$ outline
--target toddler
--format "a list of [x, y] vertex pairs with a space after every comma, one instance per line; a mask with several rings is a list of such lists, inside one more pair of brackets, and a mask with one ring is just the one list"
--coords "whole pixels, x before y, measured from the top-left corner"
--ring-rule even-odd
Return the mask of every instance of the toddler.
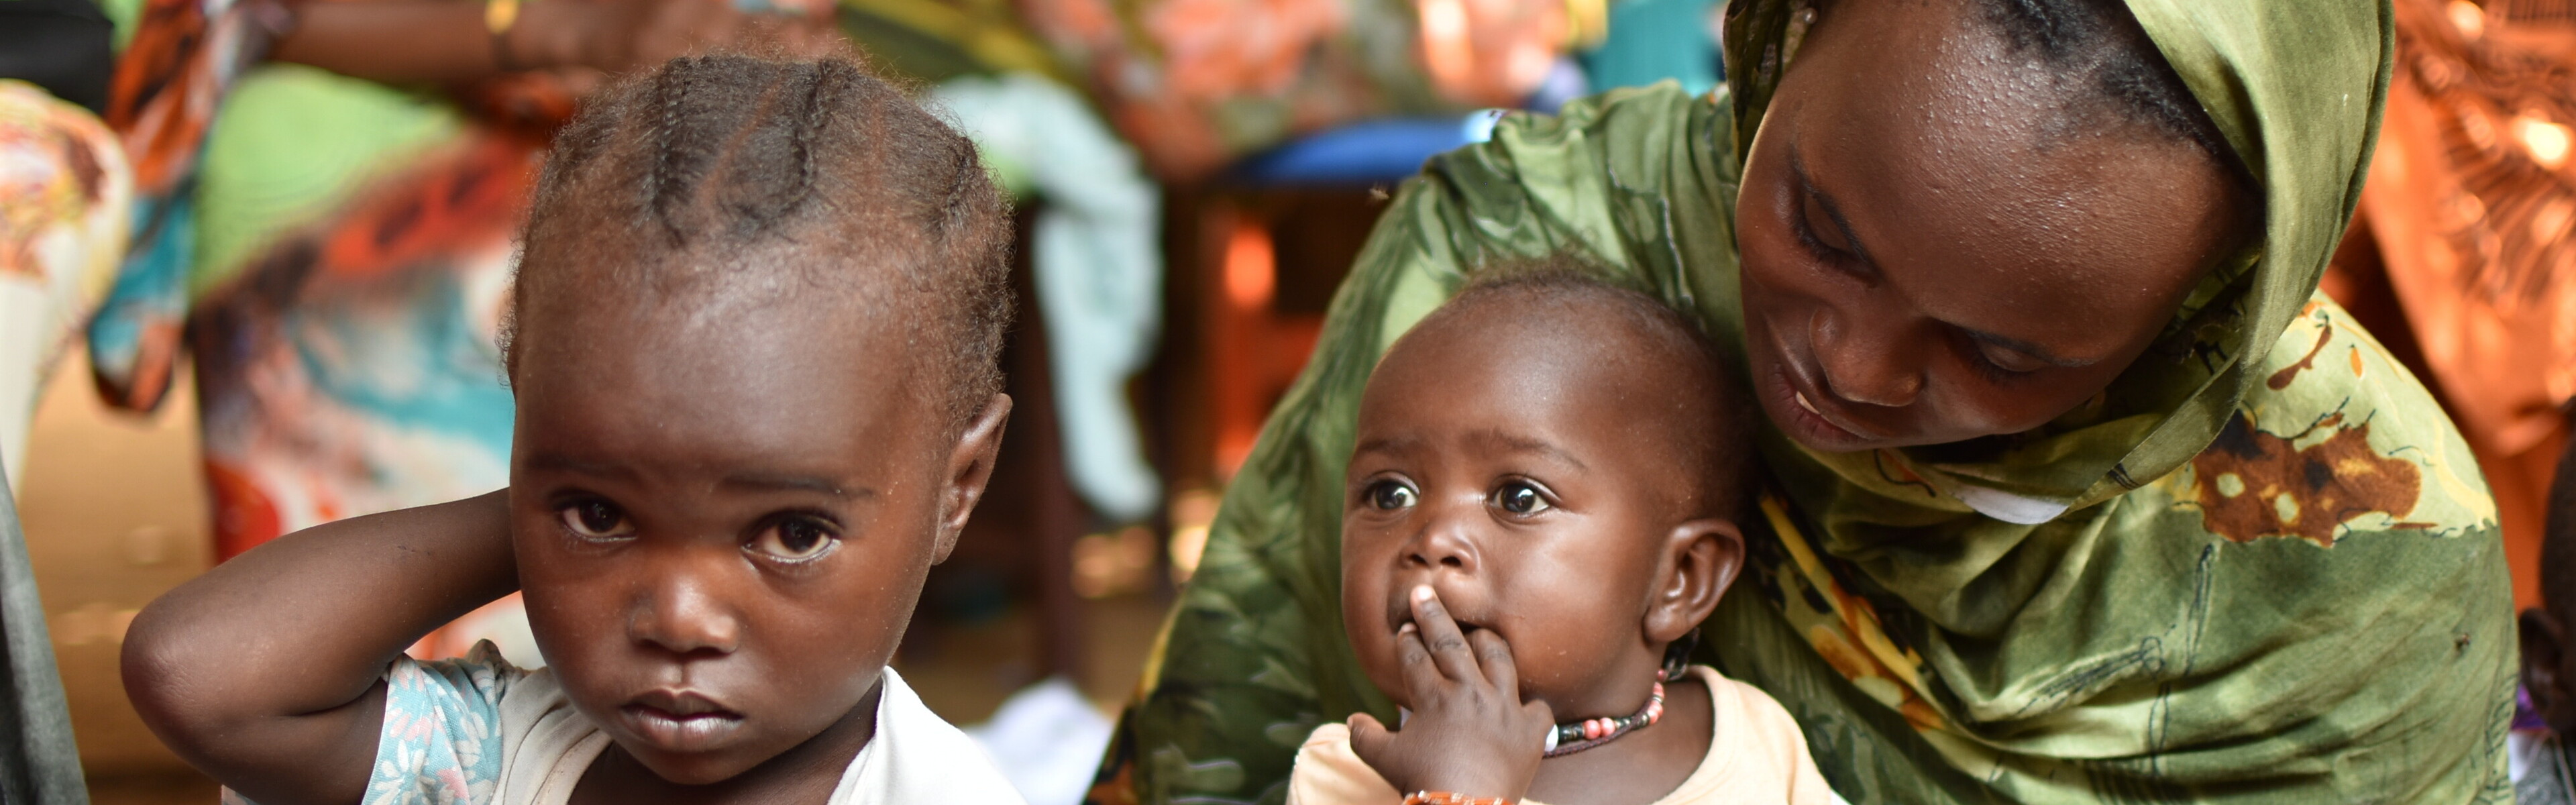
[[[263, 803], [1017, 803], [1020, 799], [968, 738], [930, 712], [887, 664], [930, 568], [946, 556], [984, 488], [1009, 408], [994, 361], [1007, 316], [1008, 209], [966, 139], [851, 61], [711, 56], [679, 59], [602, 93], [556, 139], [525, 232], [503, 359], [517, 402], [510, 487], [479, 498], [334, 523], [285, 537], [225, 564], [156, 601], [134, 622], [124, 654], [125, 683], [141, 715], [175, 751], [243, 797]], [[462, 661], [414, 662], [400, 652], [432, 627], [518, 589], [548, 668], [525, 672], [484, 645]]]
[[1344, 622], [1362, 668], [1408, 715], [1395, 729], [1364, 713], [1316, 728], [1297, 756], [1287, 801], [1298, 805], [1454, 803], [1821, 803], [1833, 801], [1786, 710], [1758, 690], [1678, 660], [1739, 569], [1745, 549], [1737, 523], [1750, 498], [1748, 431], [1758, 414], [1742, 402], [1723, 358], [1688, 320], [1646, 295], [1602, 284], [1567, 264], [1490, 271], [1399, 339], [1374, 369], [1361, 402], [1345, 500], [1342, 594]]

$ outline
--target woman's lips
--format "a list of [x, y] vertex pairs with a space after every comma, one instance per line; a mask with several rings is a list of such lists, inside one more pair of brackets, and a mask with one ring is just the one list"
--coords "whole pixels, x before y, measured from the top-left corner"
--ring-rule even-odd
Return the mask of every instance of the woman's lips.
[[619, 716], [635, 734], [656, 748], [677, 753], [704, 751], [713, 748], [738, 732], [744, 717], [725, 708], [715, 700], [692, 691], [655, 690], [637, 697], [619, 709]]
[[1787, 397], [1792, 429], [1799, 432], [1810, 445], [1825, 449], [1852, 449], [1869, 439], [1853, 429], [1840, 423], [1815, 403], [1810, 391], [1789, 368], [1789, 362], [1783, 357], [1775, 371], [1777, 387]]

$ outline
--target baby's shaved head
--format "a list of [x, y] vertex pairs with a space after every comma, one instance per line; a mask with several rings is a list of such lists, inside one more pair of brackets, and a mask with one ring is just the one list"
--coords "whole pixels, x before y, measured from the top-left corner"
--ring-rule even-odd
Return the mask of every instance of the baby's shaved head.
[[1466, 343], [1488, 343], [1514, 335], [1534, 336], [1569, 349], [1588, 351], [1594, 367], [1614, 369], [1618, 384], [1632, 391], [1621, 410], [1598, 412], [1656, 432], [1658, 444], [1670, 445], [1675, 479], [1670, 495], [1680, 518], [1718, 517], [1740, 522], [1752, 488], [1750, 430], [1754, 416], [1726, 357], [1687, 316], [1642, 292], [1618, 285], [1564, 257], [1484, 268], [1447, 303], [1420, 322], [1388, 352], [1387, 364], [1410, 344], [1463, 338]]

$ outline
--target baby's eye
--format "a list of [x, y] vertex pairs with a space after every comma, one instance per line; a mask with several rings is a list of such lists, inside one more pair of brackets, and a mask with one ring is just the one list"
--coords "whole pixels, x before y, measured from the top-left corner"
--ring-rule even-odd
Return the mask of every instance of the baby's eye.
[[589, 539], [609, 539], [632, 536], [636, 529], [617, 505], [604, 500], [593, 499], [574, 503], [563, 507], [559, 512], [559, 517], [565, 526], [579, 536]]
[[773, 559], [791, 562], [810, 561], [827, 553], [840, 542], [829, 524], [810, 517], [791, 517], [778, 521], [762, 531], [749, 548]]
[[1542, 512], [1553, 508], [1537, 488], [1527, 482], [1513, 481], [1504, 484], [1493, 493], [1493, 505], [1511, 514], [1526, 516]]
[[1365, 494], [1370, 505], [1381, 510], [1396, 510], [1413, 506], [1417, 500], [1417, 492], [1402, 482], [1389, 479], [1377, 481], [1367, 489]]

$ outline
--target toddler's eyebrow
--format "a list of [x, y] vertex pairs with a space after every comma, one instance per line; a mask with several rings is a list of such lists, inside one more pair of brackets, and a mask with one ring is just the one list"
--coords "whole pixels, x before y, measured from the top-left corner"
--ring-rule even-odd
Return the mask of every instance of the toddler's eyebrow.
[[743, 487], [766, 491], [806, 491], [820, 493], [843, 499], [855, 499], [874, 498], [876, 490], [863, 487], [853, 489], [845, 488], [830, 480], [821, 477], [789, 474], [735, 473], [721, 479], [724, 486]]
[[526, 459], [530, 470], [571, 472], [575, 474], [623, 479], [630, 479], [635, 476], [631, 469], [615, 465], [594, 463], [552, 453], [537, 453]]

